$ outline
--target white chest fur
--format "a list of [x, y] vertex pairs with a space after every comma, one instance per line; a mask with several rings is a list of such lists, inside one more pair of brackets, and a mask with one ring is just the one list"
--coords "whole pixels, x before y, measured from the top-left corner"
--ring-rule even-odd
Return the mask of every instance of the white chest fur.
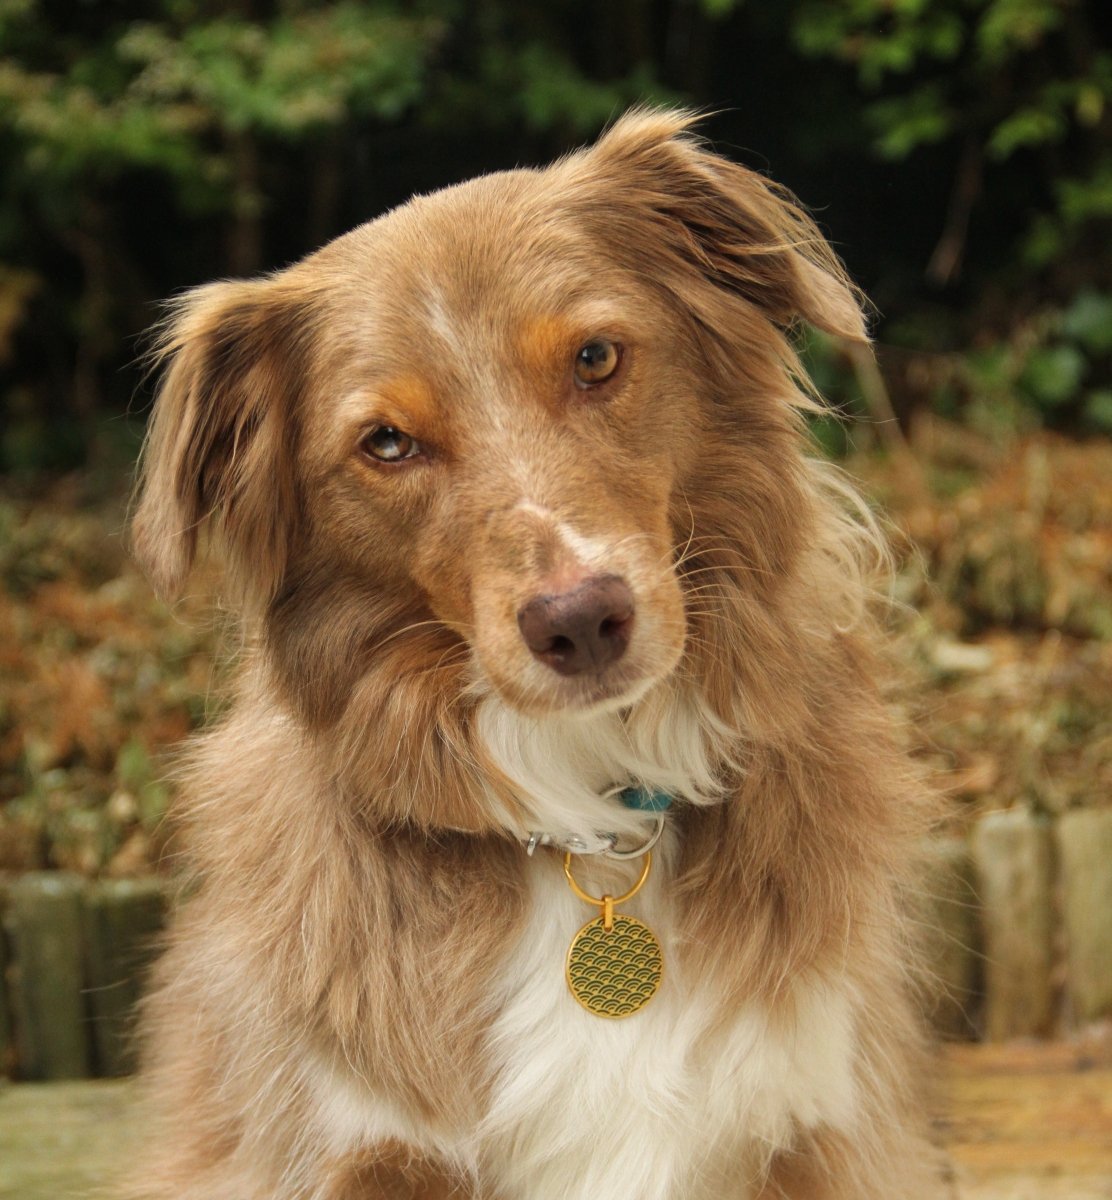
[[[566, 950], [577, 929], [596, 914], [568, 889], [557, 854], [543, 852], [530, 865], [530, 905], [526, 928], [496, 987], [497, 1020], [489, 1042], [495, 1077], [490, 1107], [481, 1124], [475, 1155], [505, 1200], [745, 1200], [764, 1157], [789, 1143], [793, 1125], [848, 1125], [855, 1111], [853, 1004], [847, 991], [818, 980], [796, 983], [789, 1017], [751, 1005], [725, 1024], [712, 1022], [716, 996], [681, 972], [674, 905], [669, 900], [670, 845], [664, 841], [648, 885], [624, 910], [647, 921], [665, 950], [665, 976], [659, 993], [642, 1012], [618, 1021], [586, 1013], [570, 995], [563, 975]], [[599, 792], [615, 781], [637, 781], [703, 804], [718, 801], [715, 764], [729, 760], [730, 736], [694, 694], [659, 687], [627, 715], [529, 723], [491, 699], [481, 717], [490, 753], [533, 803], [533, 827], [555, 832], [600, 828]], [[607, 829], [625, 815], [606, 812]]]
[[569, 994], [562, 969], [570, 937], [593, 912], [571, 894], [553, 855], [532, 873], [532, 909], [527, 929], [498, 986], [502, 1011], [490, 1037], [497, 1078], [476, 1146], [485, 1173], [506, 1200], [719, 1200], [748, 1198], [764, 1155], [789, 1144], [793, 1125], [849, 1125], [855, 1112], [853, 1017], [849, 996], [815, 982], [797, 987], [791, 1024], [786, 1029], [755, 1005], [710, 1032], [710, 997], [680, 973], [664, 870], [626, 910], [648, 921], [664, 945], [667, 975], [659, 993], [642, 1012], [622, 1020], [605, 1020], [583, 1010]]

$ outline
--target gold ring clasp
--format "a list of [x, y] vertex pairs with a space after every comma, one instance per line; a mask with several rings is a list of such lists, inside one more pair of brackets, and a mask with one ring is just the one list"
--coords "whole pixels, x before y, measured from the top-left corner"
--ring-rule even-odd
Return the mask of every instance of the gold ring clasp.
[[647, 850], [645, 854], [645, 863], [636, 882], [625, 895], [615, 896], [593, 896], [583, 890], [576, 881], [576, 877], [571, 874], [571, 850], [564, 855], [564, 872], [573, 892], [581, 899], [605, 909], [608, 903], [611, 908], [616, 904], [625, 904], [625, 900], [632, 900], [643, 887], [653, 865], [653, 851]]

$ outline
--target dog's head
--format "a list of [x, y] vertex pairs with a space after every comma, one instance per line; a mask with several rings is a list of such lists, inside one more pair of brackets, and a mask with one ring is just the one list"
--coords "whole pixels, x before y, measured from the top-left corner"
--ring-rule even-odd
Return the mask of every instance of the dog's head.
[[678, 668], [700, 610], [714, 604], [712, 566], [733, 570], [755, 605], [791, 574], [803, 508], [794, 359], [785, 332], [801, 319], [853, 340], [865, 337], [858, 301], [823, 237], [790, 198], [763, 178], [704, 149], [688, 133], [688, 115], [639, 111], [618, 122], [597, 145], [546, 168], [493, 175], [414, 200], [264, 281], [216, 283], [187, 294], [174, 308], [160, 349], [166, 367], [146, 452], [135, 528], [136, 550], [163, 594], [175, 593], [188, 575], [203, 524], [217, 532], [235, 593], [257, 618], [290, 694], [310, 721], [333, 720], [372, 659], [408, 644], [410, 670], [458, 669], [523, 713], [626, 707]]

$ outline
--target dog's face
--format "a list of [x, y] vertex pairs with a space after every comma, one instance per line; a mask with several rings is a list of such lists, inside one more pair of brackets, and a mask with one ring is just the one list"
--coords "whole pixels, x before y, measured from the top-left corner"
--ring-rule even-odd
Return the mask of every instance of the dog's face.
[[[801, 316], [845, 336], [863, 337], [859, 311], [833, 256], [805, 216], [761, 179], [702, 150], [681, 134], [688, 121], [667, 113], [627, 117], [596, 147], [546, 169], [491, 176], [423, 198], [354, 231], [272, 279], [202, 288], [185, 298], [164, 339], [169, 366], [153, 426], [137, 523], [137, 548], [165, 592], [180, 587], [192, 559], [197, 525], [215, 515], [240, 595], [261, 614], [276, 648], [301, 660], [300, 675], [330, 674], [332, 707], [376, 643], [434, 629], [427, 665], [465, 653], [479, 684], [528, 714], [624, 707], [675, 670], [684, 653], [692, 596], [677, 556], [709, 535], [699, 514], [710, 504], [740, 506], [754, 532], [753, 573], [758, 578], [789, 546], [795, 391], [786, 384], [784, 328]], [[330, 624], [331, 662], [313, 662], [303, 635], [289, 633], [308, 624]]]
[[325, 298], [324, 326], [354, 326], [353, 333], [313, 375], [299, 454], [317, 531], [310, 552], [412, 602], [414, 596], [472, 646], [481, 676], [515, 707], [532, 712], [627, 703], [676, 666], [684, 640], [683, 602], [671, 562], [671, 505], [677, 483], [698, 457], [701, 418], [691, 378], [698, 364], [678, 354], [679, 324], [663, 302], [598, 241], [563, 217], [541, 174], [487, 180], [422, 200], [326, 248], [314, 263], [343, 281]]

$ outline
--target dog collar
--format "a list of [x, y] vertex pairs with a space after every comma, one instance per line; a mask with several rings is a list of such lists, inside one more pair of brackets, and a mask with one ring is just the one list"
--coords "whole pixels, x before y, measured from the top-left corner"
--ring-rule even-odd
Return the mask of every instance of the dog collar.
[[661, 790], [630, 786], [622, 789], [617, 795], [624, 807], [635, 810], [652, 813], [661, 813], [667, 811], [673, 803], [673, 797], [668, 793]]
[[639, 857], [654, 847], [663, 832], [666, 812], [674, 801], [672, 795], [661, 790], [635, 786], [618, 786], [603, 793], [603, 799], [616, 795], [624, 807], [643, 813], [652, 819], [653, 829], [644, 843], [631, 849], [617, 849], [618, 835], [611, 833], [598, 833], [583, 835], [571, 833], [557, 834], [538, 831], [531, 832], [525, 843], [527, 855], [532, 856], [538, 846], [551, 846], [571, 855], [588, 855], [603, 854], [610, 858], [627, 859]]

